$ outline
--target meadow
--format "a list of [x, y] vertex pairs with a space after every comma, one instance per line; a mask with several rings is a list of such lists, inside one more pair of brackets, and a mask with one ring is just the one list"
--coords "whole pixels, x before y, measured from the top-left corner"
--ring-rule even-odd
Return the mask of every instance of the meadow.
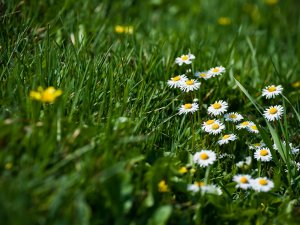
[[300, 19], [299, 15], [300, 1], [294, 0], [184, 0], [151, 0], [147, 1], [129, 0], [44, 0], [0, 0], [0, 224], [17, 225], [102, 225], [106, 224], [155, 225], [179, 224], [216, 225], [262, 225], [266, 224], [289, 225], [300, 224], [300, 125]]

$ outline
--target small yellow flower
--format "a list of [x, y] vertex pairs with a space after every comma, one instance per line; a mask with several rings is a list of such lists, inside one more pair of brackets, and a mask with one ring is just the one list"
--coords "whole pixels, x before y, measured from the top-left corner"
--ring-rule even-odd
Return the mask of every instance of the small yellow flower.
[[116, 25], [115, 28], [115, 32], [118, 33], [132, 34], [133, 32], [133, 26], [126, 26]]
[[192, 168], [191, 170], [190, 168], [190, 173], [194, 174], [196, 171], [196, 169]]
[[42, 87], [38, 87], [38, 90], [36, 91], [30, 91], [30, 97], [35, 100], [46, 103], [53, 103], [57, 97], [59, 97], [62, 93], [62, 91], [60, 90], [56, 90], [54, 87], [50, 86], [44, 90]]
[[161, 180], [158, 184], [158, 191], [161, 192], [167, 192], [168, 190], [168, 186], [165, 181], [166, 180]]
[[299, 88], [300, 86], [300, 81], [298, 81], [293, 83], [292, 82], [292, 87], [297, 88]]
[[218, 24], [223, 25], [221, 26], [226, 26], [231, 24], [231, 19], [228, 17], [220, 17], [218, 20]]
[[274, 5], [278, 3], [280, 1], [276, 0], [264, 0], [265, 3], [269, 5]]
[[12, 169], [13, 165], [11, 162], [9, 162], [5, 164], [5, 169], [8, 170]]
[[182, 167], [177, 171], [181, 174], [184, 174], [188, 172], [187, 168], [183, 166], [184, 167]]

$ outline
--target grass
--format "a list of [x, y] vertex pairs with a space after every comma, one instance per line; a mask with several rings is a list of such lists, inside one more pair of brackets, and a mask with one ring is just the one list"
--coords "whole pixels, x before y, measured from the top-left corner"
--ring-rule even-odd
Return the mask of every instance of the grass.
[[[0, 87], [0, 220], [12, 225], [53, 224], [57, 225], [70, 224], [146, 224], [150, 225], [179, 224], [300, 224], [299, 172], [293, 162], [299, 162], [299, 154], [293, 155], [282, 140], [299, 147], [299, 71], [300, 47], [299, 43], [300, 21], [298, 15], [299, 2], [292, 0], [279, 1], [273, 5], [257, 0], [238, 1], [230, 0], [225, 4], [218, 1], [165, 1], [161, 0], [143, 1], [95, 1], [54, 0], [38, 1], [1, 0], [0, 5]], [[208, 135], [201, 130], [201, 124], [208, 119], [207, 109], [210, 104], [219, 99], [227, 100], [230, 111], [236, 111], [258, 125], [260, 134], [251, 134], [246, 131], [237, 131], [232, 124], [226, 123], [227, 131], [234, 131], [238, 136], [237, 142], [224, 146], [217, 146], [218, 136]], [[178, 90], [170, 89], [166, 83], [173, 75], [185, 73], [188, 67], [194, 72], [204, 70], [222, 64], [226, 69], [226, 73], [218, 78], [201, 81], [201, 90], [184, 95]], [[265, 176], [274, 181], [275, 187], [267, 193], [236, 189], [232, 177], [241, 173], [250, 174], [254, 177]], [[206, 169], [192, 163], [193, 154], [202, 149], [210, 149], [219, 154], [225, 153], [229, 154]], [[52, 86], [64, 92], [52, 104], [42, 103], [29, 97], [31, 91], [36, 90], [39, 86], [46, 87]], [[186, 187], [196, 181], [204, 181], [218, 185], [224, 193], [220, 196], [211, 194], [192, 194]], [[253, 159], [253, 150], [249, 150], [249, 145], [263, 140], [271, 150], [273, 159], [269, 162], [260, 162]], [[268, 105], [284, 105], [285, 113], [280, 121], [268, 122], [260, 114]], [[269, 100], [260, 97], [262, 88], [272, 84], [281, 84], [284, 88], [284, 96]], [[199, 98], [199, 109], [193, 117], [177, 115], [179, 106], [195, 98]], [[189, 51], [196, 56], [191, 67], [174, 65], [175, 58]], [[247, 156], [252, 156], [252, 165], [248, 168], [237, 168], [236, 163]], [[115, 33], [115, 25], [133, 26], [133, 34]], [[218, 24], [219, 17], [229, 17], [231, 21], [229, 25]], [[160, 192], [158, 186], [161, 180], [165, 181], [167, 192]], [[184, 174], [177, 172], [184, 165], [189, 171]], [[274, 141], [280, 150], [272, 149]]]

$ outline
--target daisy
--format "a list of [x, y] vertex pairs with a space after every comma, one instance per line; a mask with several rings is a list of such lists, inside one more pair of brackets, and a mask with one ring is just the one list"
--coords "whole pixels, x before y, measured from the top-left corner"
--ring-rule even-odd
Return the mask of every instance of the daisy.
[[214, 67], [210, 69], [209, 68], [208, 74], [212, 77], [216, 77], [214, 76], [222, 75], [225, 71], [226, 73], [226, 69], [222, 66], [217, 66], [219, 67]]
[[237, 167], [241, 168], [246, 166], [250, 166], [252, 160], [250, 156], [249, 156], [245, 158], [246, 159], [237, 163], [236, 164]]
[[194, 163], [198, 164], [201, 167], [206, 167], [212, 164], [216, 161], [216, 155], [213, 151], [209, 150], [202, 150], [199, 152], [195, 153], [195, 155], [193, 157]]
[[222, 190], [217, 186], [213, 184], [206, 184], [200, 187], [200, 189], [202, 194], [209, 194], [220, 195], [222, 194]]
[[[292, 143], [289, 143], [289, 147], [291, 150], [292, 154], [297, 154], [299, 152], [299, 148], [295, 147], [294, 148]], [[282, 141], [282, 147], [285, 148], [286, 148], [286, 142], [284, 141]], [[274, 149], [278, 151], [278, 148], [276, 144], [274, 142], [273, 147]]]
[[224, 115], [225, 121], [236, 122], [238, 122], [242, 120], [243, 118], [243, 116], [238, 113], [234, 112], [230, 113], [228, 113]]
[[282, 93], [283, 89], [281, 85], [275, 86], [276, 85], [273, 85], [265, 87], [262, 91], [262, 96], [265, 96], [266, 99], [275, 98], [275, 96], [276, 96]]
[[251, 125], [246, 128], [246, 129], [252, 133], [259, 133], [259, 131], [256, 125], [255, 124], [251, 124]]
[[214, 135], [221, 133], [223, 129], [224, 130], [225, 129], [225, 125], [222, 123], [218, 121], [216, 121], [210, 125], [207, 129], [208, 130], [204, 130], [207, 132]]
[[284, 109], [281, 105], [275, 105], [277, 106], [272, 106], [268, 108], [264, 111], [264, 116], [268, 121], [272, 121], [280, 119], [283, 113]]
[[183, 82], [181, 82], [180, 86], [179, 86], [182, 91], [187, 92], [197, 90], [200, 88], [200, 82], [196, 81], [198, 80], [191, 79], [193, 80], [187, 80]]
[[219, 120], [215, 120], [212, 119], [208, 120], [204, 122], [203, 121], [202, 128], [205, 132], [209, 132], [211, 128], [211, 125], [214, 123], [220, 123], [220, 121]]
[[180, 67], [183, 63], [187, 64], [191, 64], [193, 59], [195, 59], [195, 56], [194, 55], [189, 53], [188, 55], [182, 55], [181, 57], [177, 57], [175, 61], [175, 63], [179, 65]]
[[199, 107], [197, 103], [188, 103], [183, 105], [182, 105], [179, 110], [179, 113], [177, 114], [181, 115], [182, 114], [193, 113], [197, 111]]
[[233, 176], [233, 181], [237, 183], [236, 188], [246, 189], [251, 188], [251, 182], [250, 184], [251, 179], [252, 179], [250, 175], [240, 174]]
[[254, 156], [257, 160], [261, 160], [262, 161], [267, 162], [272, 160], [272, 156], [269, 148], [265, 147], [266, 148], [261, 148], [256, 150], [254, 154]]
[[206, 71], [202, 72], [196, 72], [195, 75], [197, 77], [207, 80], [211, 78], [212, 77], [211, 74], [210, 74]]
[[179, 88], [181, 86], [182, 82], [184, 82], [188, 80], [188, 79], [185, 75], [185, 74], [181, 75], [180, 75], [173, 77], [167, 82], [170, 87], [173, 88]]
[[267, 192], [273, 188], [274, 186], [274, 185], [273, 181], [270, 180], [265, 177], [258, 177], [260, 178], [252, 179], [250, 182], [253, 189], [259, 192]]
[[237, 139], [237, 136], [234, 134], [227, 134], [223, 136], [218, 142], [219, 145], [227, 144], [230, 142], [228, 141], [233, 141]]
[[251, 145], [250, 146], [249, 148], [253, 150], [254, 148], [255, 150], [266, 146], [265, 143], [261, 142], [259, 143], [255, 143]]
[[197, 192], [200, 190], [200, 187], [205, 185], [204, 182], [194, 182], [194, 184], [189, 184], [187, 187], [187, 189], [188, 191]]
[[223, 114], [223, 113], [227, 111], [228, 105], [228, 103], [222, 100], [218, 100], [220, 101], [217, 101], [209, 106], [208, 111], [208, 113], [214, 115], [214, 116]]
[[254, 125], [254, 123], [250, 121], [243, 121], [243, 122], [236, 126], [238, 130], [239, 129], [248, 128], [250, 126]]

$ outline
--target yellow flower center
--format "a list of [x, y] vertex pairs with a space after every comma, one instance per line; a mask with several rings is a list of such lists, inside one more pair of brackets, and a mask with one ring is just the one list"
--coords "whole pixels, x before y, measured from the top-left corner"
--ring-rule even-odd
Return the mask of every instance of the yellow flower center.
[[193, 183], [199, 187], [206, 185], [203, 183], [205, 182], [194, 182], [196, 183]]
[[248, 183], [248, 181], [247, 177], [244, 176], [240, 178], [240, 182], [243, 183]]
[[261, 143], [255, 143], [254, 146], [257, 147], [261, 146]]
[[267, 150], [266, 149], [262, 149], [260, 152], [261, 157], [262, 156], [265, 156], [269, 154]]
[[181, 80], [180, 76], [175, 76], [177, 77], [173, 77], [172, 80], [173, 81], [180, 81]]
[[269, 87], [267, 90], [270, 92], [272, 92], [276, 91], [276, 87], [274, 86]]
[[274, 107], [273, 107], [269, 109], [269, 113], [272, 114], [276, 114], [278, 110]]
[[260, 179], [259, 182], [260, 185], [267, 185], [267, 183], [268, 183], [266, 179]]
[[229, 118], [234, 119], [238, 117], [234, 114], [230, 114], [229, 117]]
[[207, 77], [207, 74], [206, 73], [202, 73], [201, 72], [200, 77], [204, 77], [203, 78]]
[[220, 109], [221, 108], [221, 104], [219, 103], [214, 103], [213, 106], [214, 109]]
[[216, 121], [212, 120], [209, 120], [205, 122], [207, 124], [205, 125], [210, 125], [214, 123]]
[[184, 107], [186, 109], [191, 109], [192, 108], [192, 104], [188, 103], [189, 104], [185, 104]]
[[254, 130], [258, 130], [256, 125], [254, 125], [250, 127], [252, 128], [250, 129]]
[[208, 154], [204, 152], [205, 153], [201, 153], [200, 155], [200, 159], [205, 160], [207, 160], [209, 158]]
[[182, 58], [181, 59], [184, 61], [188, 60], [189, 59], [188, 55], [184, 55], [180, 57]]
[[212, 125], [212, 129], [215, 130], [216, 130], [220, 127], [219, 124], [216, 123]]
[[194, 83], [194, 81], [193, 80], [190, 80], [186, 81], [186, 84], [189, 85], [193, 85]]
[[214, 68], [213, 67], [212, 72], [216, 72], [214, 73], [219, 72], [219, 68]]
[[250, 122], [246, 121], [240, 124], [243, 126], [246, 126], [250, 124], [248, 123]]
[[224, 140], [229, 138], [231, 136], [229, 135], [224, 135], [222, 139], [224, 139]]

